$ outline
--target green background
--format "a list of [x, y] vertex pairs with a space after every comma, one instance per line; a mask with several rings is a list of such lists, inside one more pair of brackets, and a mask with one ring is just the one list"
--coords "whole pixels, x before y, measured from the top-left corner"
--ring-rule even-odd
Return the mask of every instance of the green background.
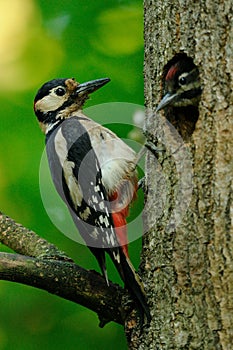
[[[133, 0], [124, 1], [100, 0], [91, 1], [81, 0], [65, 1], [1, 0], [0, 5], [0, 98], [1, 118], [0, 135], [1, 141], [0, 164], [0, 186], [1, 210], [18, 222], [35, 231], [40, 235], [55, 244], [69, 255], [80, 265], [88, 269], [98, 269], [95, 259], [87, 249], [64, 236], [51, 222], [45, 210], [41, 199], [39, 181], [39, 168], [44, 146], [44, 137], [39, 128], [33, 112], [33, 101], [36, 91], [45, 81], [60, 77], [74, 77], [81, 82], [108, 76], [112, 81], [94, 94], [87, 104], [88, 107], [109, 102], [124, 102], [143, 105], [143, 10], [141, 1]], [[0, 350], [21, 349], [123, 349], [127, 348], [122, 326], [110, 323], [100, 330], [96, 314], [80, 306], [37, 289], [0, 280]], [[140, 239], [130, 245], [130, 254], [136, 268], [139, 262]], [[120, 283], [119, 277], [108, 260], [110, 279]], [[128, 138], [129, 129], [125, 127], [115, 128], [114, 131], [119, 131], [121, 137]], [[126, 115], [125, 123], [132, 124], [132, 119]], [[1, 251], [11, 251], [1, 244]]]

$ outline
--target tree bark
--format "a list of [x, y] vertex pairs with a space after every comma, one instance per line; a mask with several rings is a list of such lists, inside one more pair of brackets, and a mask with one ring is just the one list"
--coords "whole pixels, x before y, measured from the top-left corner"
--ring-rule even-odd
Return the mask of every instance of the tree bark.
[[[151, 305], [152, 323], [141, 334], [133, 330], [128, 335], [130, 349], [203, 349], [232, 349], [233, 339], [233, 269], [232, 184], [233, 162], [232, 158], [233, 140], [233, 104], [233, 4], [231, 0], [192, 1], [144, 0], [145, 16], [145, 96], [147, 111], [146, 130], [165, 147], [165, 152], [159, 153], [158, 161], [149, 153], [146, 163], [148, 191], [144, 215], [145, 226], [144, 245], [142, 265], [147, 294]], [[156, 115], [155, 110], [161, 95], [161, 79], [164, 66], [176, 53], [185, 52], [199, 68], [203, 91], [199, 108], [199, 117], [191, 137], [187, 140], [183, 141], [176, 132], [175, 128], [166, 122], [163, 112]]]
[[[167, 349], [171, 350], [194, 349], [206, 350], [221, 349], [232, 350], [233, 330], [233, 271], [232, 184], [233, 162], [232, 158], [233, 140], [233, 104], [233, 5], [231, 0], [220, 1], [214, 0], [200, 1], [174, 0], [144, 0], [145, 16], [145, 98], [147, 113], [145, 132], [166, 149], [159, 153], [158, 160], [149, 152], [146, 162], [146, 176], [147, 192], [145, 201], [144, 220], [145, 232], [141, 268], [151, 309], [152, 321], [150, 326], [142, 328], [131, 320], [127, 322], [126, 333], [130, 349]], [[123, 324], [127, 314], [132, 307], [125, 306], [123, 310], [119, 308], [126, 293], [121, 288], [113, 285], [109, 288], [105, 287], [103, 279], [96, 273], [85, 271], [78, 267], [63, 253], [31, 232], [2, 215], [0, 225], [1, 229], [0, 236], [3, 243], [22, 255], [1, 254], [0, 278], [33, 285], [45, 289], [91, 308], [100, 315], [103, 324], [110, 320]], [[192, 135], [183, 141], [174, 127], [168, 124], [163, 113], [156, 115], [155, 110], [161, 95], [161, 80], [164, 66], [179, 52], [185, 52], [199, 68], [203, 91], [199, 108], [199, 117]], [[87, 278], [87, 282], [79, 294], [77, 280]], [[93, 300], [92, 290], [95, 290], [97, 299]], [[70, 283], [69, 296], [65, 286]], [[85, 287], [88, 293], [84, 297]], [[92, 281], [96, 281], [95, 288]]]

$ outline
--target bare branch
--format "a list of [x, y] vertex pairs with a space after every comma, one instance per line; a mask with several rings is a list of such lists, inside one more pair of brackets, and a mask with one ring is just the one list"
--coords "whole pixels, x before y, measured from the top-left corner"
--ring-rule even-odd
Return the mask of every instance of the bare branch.
[[0, 215], [0, 242], [6, 245], [15, 251], [21, 254], [13, 254], [0, 252], [0, 279], [15, 282], [21, 283], [48, 291], [61, 297], [79, 304], [97, 313], [102, 327], [107, 323], [113, 321], [123, 325], [127, 315], [132, 309], [132, 303], [122, 306], [124, 299], [127, 299], [127, 292], [119, 286], [111, 283], [108, 288], [104, 279], [101, 275], [94, 271], [88, 271], [76, 265], [69, 257], [32, 231], [27, 229], [2, 213]]
[[55, 259], [73, 261], [65, 253], [61, 251], [55, 246], [39, 236], [34, 232], [22, 226], [21, 224], [17, 223], [12, 219], [4, 214], [0, 212], [0, 242], [20, 254], [33, 257], [49, 257]]
[[120, 307], [124, 291], [121, 287], [111, 283], [107, 288], [104, 278], [96, 272], [92, 271], [88, 271], [68, 261], [46, 260], [23, 256], [18, 254], [0, 253], [0, 279], [21, 283], [45, 290], [51, 293], [86, 307], [98, 314], [102, 324], [113, 321], [123, 325], [122, 311]]

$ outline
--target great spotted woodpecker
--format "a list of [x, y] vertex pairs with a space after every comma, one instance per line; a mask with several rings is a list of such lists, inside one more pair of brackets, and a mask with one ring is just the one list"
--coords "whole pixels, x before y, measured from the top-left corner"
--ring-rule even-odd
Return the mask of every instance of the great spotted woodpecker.
[[178, 53], [165, 65], [162, 76], [162, 87], [163, 95], [162, 99], [158, 105], [156, 111], [157, 112], [163, 109], [167, 120], [172, 124], [185, 142], [189, 142], [195, 128], [199, 115], [199, 111], [198, 106], [202, 91], [198, 68], [194, 63], [192, 58], [187, 56], [185, 53]]
[[165, 67], [163, 81], [164, 96], [158, 105], [156, 111], [158, 111], [167, 107], [182, 107], [197, 106], [199, 102], [201, 93], [202, 92], [200, 84], [199, 73], [197, 66], [193, 62], [192, 58], [189, 57], [185, 54], [178, 54]]
[[95, 80], [80, 84], [73, 78], [67, 79], [54, 79], [44, 84], [36, 94], [34, 102], [34, 110], [42, 130], [46, 136], [46, 148], [49, 165], [53, 181], [58, 192], [68, 207], [71, 215], [81, 235], [89, 248], [96, 258], [108, 285], [105, 258], [105, 252], [109, 254], [126, 286], [134, 297], [141, 314], [145, 314], [149, 322], [151, 318], [142, 283], [138, 275], [135, 271], [129, 258], [127, 245], [126, 222], [130, 203], [135, 199], [138, 181], [135, 163], [136, 156], [135, 152], [111, 131], [90, 119], [82, 112], [82, 108], [90, 94], [111, 80], [107, 78]]

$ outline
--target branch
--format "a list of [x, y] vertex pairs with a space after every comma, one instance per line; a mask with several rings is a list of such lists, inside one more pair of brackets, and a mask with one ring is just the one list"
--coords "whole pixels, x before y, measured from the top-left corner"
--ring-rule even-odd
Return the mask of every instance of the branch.
[[20, 224], [16, 223], [14, 220], [0, 212], [0, 242], [20, 254], [28, 256], [40, 258], [47, 257], [60, 260], [64, 260], [73, 261], [65, 253], [61, 251], [54, 245], [48, 242], [44, 239], [39, 236], [34, 232], [24, 227]]
[[127, 315], [132, 309], [132, 303], [122, 306], [123, 302], [127, 295], [126, 291], [119, 286], [111, 283], [108, 288], [104, 279], [101, 275], [94, 271], [88, 271], [76, 265], [68, 256], [61, 252], [53, 245], [41, 238], [35, 233], [27, 229], [10, 218], [0, 212], [0, 242], [1, 242], [20, 254], [13, 254], [0, 252], [0, 279], [21, 283], [48, 291], [61, 297], [79, 304], [97, 313], [100, 320], [100, 326], [103, 327], [107, 322], [113, 321], [123, 325]]
[[0, 279], [21, 283], [45, 290], [51, 293], [84, 306], [97, 313], [101, 320], [102, 324], [111, 321], [111, 320], [121, 324], [123, 323], [122, 315], [120, 308], [121, 302], [124, 292], [121, 287], [111, 284], [107, 288], [105, 282], [101, 275], [95, 272], [83, 269], [73, 263], [54, 260], [42, 260], [17, 254], [4, 253], [0, 253]]

